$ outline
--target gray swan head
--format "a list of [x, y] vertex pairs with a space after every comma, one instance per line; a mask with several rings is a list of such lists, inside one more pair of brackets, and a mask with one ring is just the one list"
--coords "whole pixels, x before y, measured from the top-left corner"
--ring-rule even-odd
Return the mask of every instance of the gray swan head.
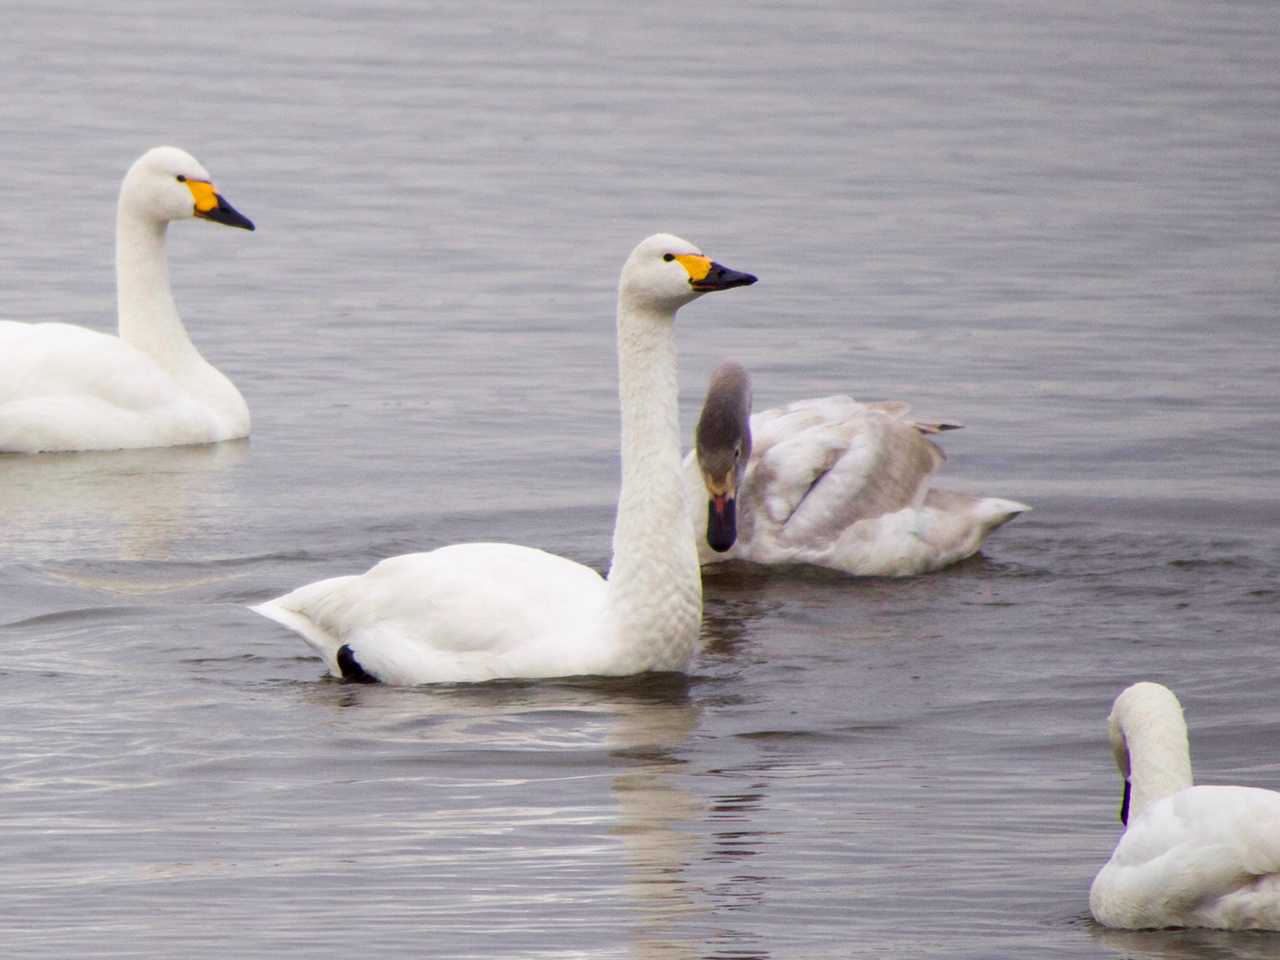
[[706, 537], [709, 547], [718, 552], [725, 552], [734, 545], [737, 535], [737, 516], [736, 503], [740, 485], [751, 451], [750, 417], [752, 401], [750, 376], [742, 366], [733, 362], [724, 362], [713, 372], [695, 433], [695, 450], [701, 476], [709, 497]]

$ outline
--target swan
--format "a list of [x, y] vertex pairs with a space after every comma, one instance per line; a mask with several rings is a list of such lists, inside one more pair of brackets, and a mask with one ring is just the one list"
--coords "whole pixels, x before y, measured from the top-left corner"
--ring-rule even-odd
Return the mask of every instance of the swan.
[[1280, 930], [1280, 792], [1241, 786], [1193, 786], [1186, 724], [1178, 700], [1167, 687], [1143, 681], [1127, 688], [1117, 697], [1109, 717], [1109, 735], [1116, 762], [1125, 781], [1121, 820], [1127, 825], [1111, 857], [1093, 880], [1088, 901], [1095, 920], [1108, 927], [1131, 929], [1177, 927]]
[[622, 479], [613, 539], [613, 557], [607, 579], [582, 564], [532, 548], [502, 543], [467, 543], [385, 559], [362, 575], [321, 580], [250, 609], [296, 631], [324, 660], [331, 674], [349, 680], [403, 685], [585, 675], [618, 675], [685, 669], [699, 644], [702, 582], [685, 504], [678, 423], [678, 380], [673, 322], [677, 309], [705, 293], [755, 283], [756, 277], [715, 264], [686, 240], [660, 233], [636, 245], [622, 268], [618, 291], [617, 340], [621, 418]]
[[695, 447], [685, 459], [685, 480], [691, 514], [697, 536], [701, 564], [737, 559], [765, 564], [814, 564], [855, 575], [903, 576], [936, 570], [976, 553], [988, 534], [1030, 507], [1018, 502], [929, 488], [931, 476], [944, 460], [943, 452], [926, 436], [957, 428], [956, 424], [916, 422], [907, 418], [908, 406], [900, 402], [861, 404], [844, 395], [809, 399], [751, 415], [751, 379], [742, 365], [726, 361], [713, 372], [695, 434]]
[[254, 225], [217, 193], [205, 168], [187, 153], [172, 146], [149, 149], [131, 165], [120, 186], [116, 227], [118, 337], [68, 324], [0, 321], [0, 452], [38, 453], [48, 451], [105, 450], [205, 443], [247, 436], [250, 424], [248, 406], [232, 383], [201, 356], [189, 338], [171, 294], [165, 241], [168, 222], [192, 217], [253, 231]]

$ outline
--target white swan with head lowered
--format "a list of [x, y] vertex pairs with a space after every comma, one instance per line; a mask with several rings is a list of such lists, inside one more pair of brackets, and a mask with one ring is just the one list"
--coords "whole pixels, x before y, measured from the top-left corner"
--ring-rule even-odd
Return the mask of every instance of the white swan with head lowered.
[[930, 488], [931, 476], [945, 458], [928, 436], [957, 426], [909, 420], [904, 403], [859, 403], [844, 395], [813, 399], [751, 414], [751, 381], [744, 367], [728, 361], [714, 370], [695, 435], [695, 446], [686, 459], [686, 483], [702, 563], [736, 559], [765, 564], [813, 564], [856, 575], [901, 576], [936, 570], [976, 553], [989, 533], [1029, 508], [1020, 502]]
[[1109, 736], [1117, 765], [1125, 782], [1121, 818], [1126, 827], [1112, 855], [1091, 884], [1089, 903], [1094, 918], [1104, 926], [1129, 929], [1176, 927], [1280, 930], [1280, 791], [1238, 786], [1193, 786], [1187, 728], [1179, 702], [1171, 691], [1159, 684], [1144, 681], [1127, 688], [1117, 697], [1109, 718]]
[[468, 543], [385, 559], [364, 574], [315, 582], [252, 609], [300, 633], [337, 677], [402, 685], [584, 675], [620, 675], [685, 669], [699, 645], [702, 582], [685, 500], [680, 450], [677, 369], [673, 322], [678, 308], [705, 293], [754, 283], [755, 277], [714, 264], [689, 242], [661, 233], [638, 244], [622, 268], [618, 292], [617, 337], [621, 416], [622, 481], [613, 540], [613, 557], [607, 579], [573, 561], [531, 548], [501, 543]]
[[0, 452], [24, 452], [124, 449], [204, 443], [247, 436], [250, 422], [247, 404], [232, 383], [197, 352], [181, 320], [171, 293], [165, 240], [168, 222], [194, 217], [250, 230], [254, 225], [217, 194], [207, 171], [190, 155], [174, 147], [157, 147], [146, 152], [130, 167], [120, 187], [116, 229], [118, 337], [67, 324], [0, 322]]

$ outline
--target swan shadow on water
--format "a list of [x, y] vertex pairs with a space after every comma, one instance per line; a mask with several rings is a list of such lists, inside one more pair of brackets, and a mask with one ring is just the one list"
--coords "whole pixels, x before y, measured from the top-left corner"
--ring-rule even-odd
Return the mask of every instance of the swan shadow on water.
[[0, 455], [0, 520], [9, 549], [33, 560], [99, 559], [86, 553], [90, 550], [106, 551], [100, 559], [138, 561], [164, 561], [201, 534], [204, 528], [220, 533], [229, 518], [241, 513], [238, 490], [227, 478], [249, 458], [248, 439], [209, 444], [113, 451]]
[[[357, 737], [376, 737], [383, 743], [397, 733], [455, 754], [464, 765], [473, 751], [490, 770], [499, 763], [509, 776], [533, 779], [562, 775], [546, 757], [584, 749], [598, 752], [598, 758], [587, 762], [607, 775], [615, 813], [607, 832], [619, 846], [622, 869], [614, 894], [626, 903], [633, 920], [628, 931], [630, 955], [639, 958], [695, 958], [703, 955], [708, 906], [696, 893], [702, 885], [689, 876], [691, 865], [705, 858], [707, 827], [722, 829], [721, 819], [741, 820], [745, 814], [728, 810], [740, 799], [706, 799], [686, 781], [696, 775], [683, 753], [703, 710], [691, 693], [698, 681], [677, 673], [657, 673], [628, 677], [577, 677], [558, 680], [436, 684], [410, 688], [349, 682], [326, 676], [320, 683], [298, 684], [306, 700], [333, 709], [333, 723], [351, 735], [353, 714], [359, 714], [371, 724]], [[731, 840], [715, 839], [716, 850], [725, 843], [742, 844], [737, 824]], [[720, 858], [736, 871], [739, 857]], [[744, 946], [743, 956], [765, 956]], [[726, 925], [716, 920], [715, 926], [722, 934]], [[511, 761], [493, 756], [510, 752]]]
[[1039, 575], [1042, 571], [1030, 570], [1010, 561], [994, 559], [979, 551], [950, 565], [944, 569], [925, 574], [904, 577], [890, 576], [853, 576], [844, 572], [802, 562], [765, 564], [739, 559], [725, 560], [702, 568], [704, 591], [726, 590], [756, 591], [778, 583], [797, 582], [827, 583], [848, 589], [852, 585], [880, 584], [889, 587], [927, 582], [935, 583], [946, 578], [962, 577], [989, 578], [994, 575]]
[[1280, 933], [1269, 931], [1229, 931], [1198, 928], [1159, 930], [1126, 930], [1110, 929], [1089, 919], [1087, 930], [1094, 940], [1125, 958], [1152, 960], [1273, 960], [1280, 955]]
[[736, 660], [754, 634], [767, 638], [774, 629], [766, 622], [786, 620], [790, 629], [803, 624], [825, 623], [828, 618], [848, 626], [851, 640], [855, 634], [862, 645], [916, 634], [911, 617], [898, 616], [888, 619], [880, 615], [883, 609], [916, 609], [936, 620], [939, 610], [945, 609], [949, 596], [962, 593], [966, 603], [973, 602], [976, 588], [978, 600], [994, 605], [1002, 605], [992, 585], [993, 578], [1022, 575], [1018, 570], [976, 554], [943, 570], [915, 577], [851, 577], [843, 572], [811, 565], [767, 565], [733, 559], [703, 569], [704, 604], [703, 627], [703, 661], [716, 664]]
[[[615, 701], [621, 703], [687, 704], [690, 700], [691, 678], [684, 673], [664, 672], [619, 677], [609, 676], [585, 676], [535, 680], [501, 679], [478, 682], [435, 683], [407, 687], [374, 683], [354, 682], [323, 673], [317, 677], [318, 683], [294, 681], [306, 692], [306, 699], [341, 709], [375, 708], [385, 711], [391, 704], [403, 704], [413, 717], [451, 710], [585, 709], [597, 704], [607, 706]], [[315, 664], [314, 658], [298, 656], [297, 661]]]

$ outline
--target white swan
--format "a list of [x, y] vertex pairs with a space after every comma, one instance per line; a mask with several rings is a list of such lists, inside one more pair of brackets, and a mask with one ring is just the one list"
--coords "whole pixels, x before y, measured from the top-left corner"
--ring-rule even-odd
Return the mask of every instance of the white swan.
[[1121, 818], [1127, 826], [1113, 854], [1092, 883], [1089, 900], [1093, 917], [1104, 926], [1130, 929], [1176, 927], [1280, 930], [1280, 792], [1240, 786], [1193, 786], [1186, 725], [1179, 702], [1171, 691], [1157, 683], [1141, 682], [1126, 689], [1117, 697], [1109, 718], [1109, 734], [1115, 758], [1125, 782]]
[[0, 322], [0, 452], [24, 452], [123, 449], [203, 443], [247, 436], [250, 415], [242, 396], [227, 378], [202, 358], [186, 332], [171, 294], [165, 241], [168, 222], [195, 217], [253, 231], [253, 225], [216, 192], [205, 169], [190, 155], [174, 147], [157, 147], [146, 152], [130, 167], [120, 187], [116, 231], [116, 264], [118, 299], [118, 337], [67, 324]]
[[695, 435], [695, 447], [685, 459], [686, 486], [702, 564], [735, 559], [765, 564], [814, 564], [856, 575], [901, 576], [936, 570], [976, 553], [989, 533], [1030, 507], [1011, 500], [981, 497], [930, 488], [931, 476], [944, 460], [943, 452], [926, 437], [957, 425], [911, 421], [903, 403], [860, 404], [843, 395], [800, 401], [751, 415], [751, 380], [740, 364], [724, 363], [713, 373]]
[[460, 544], [384, 560], [364, 574], [319, 581], [251, 609], [300, 633], [325, 661], [332, 675], [401, 685], [583, 675], [616, 675], [685, 669], [700, 640], [701, 577], [685, 504], [678, 423], [676, 355], [673, 324], [676, 309], [706, 292], [754, 283], [756, 278], [712, 263], [687, 241], [660, 233], [638, 244], [623, 267], [618, 292], [617, 327], [621, 414], [622, 482], [613, 541], [613, 558], [607, 581], [585, 566], [535, 549], [499, 543]]

